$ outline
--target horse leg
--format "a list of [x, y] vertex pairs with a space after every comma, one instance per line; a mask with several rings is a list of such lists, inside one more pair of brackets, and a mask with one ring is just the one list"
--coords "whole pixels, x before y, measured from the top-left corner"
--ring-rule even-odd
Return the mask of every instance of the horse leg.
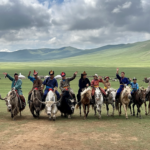
[[33, 106], [31, 109], [30, 107], [30, 110], [34, 118], [38, 117], [34, 114], [34, 110], [35, 110]]
[[149, 99], [148, 111], [148, 115], [150, 115], [150, 101]]
[[121, 115], [121, 108], [122, 104], [120, 103], [119, 115], [120, 117]]
[[21, 110], [20, 112], [20, 118], [21, 116]]
[[133, 116], [135, 116], [135, 112], [134, 108], [135, 106], [135, 102], [132, 107], [133, 107]]
[[81, 105], [79, 106], [80, 112], [80, 118], [81, 116]]
[[132, 112], [131, 103], [129, 103], [130, 113], [131, 117], [132, 116]]
[[107, 114], [108, 117], [109, 115], [109, 109], [108, 104], [106, 104]]
[[86, 106], [83, 104], [84, 115], [84, 119], [86, 119]]
[[86, 115], [87, 118], [89, 112], [90, 104], [86, 107], [88, 107]]
[[95, 117], [97, 112], [96, 111], [96, 106], [94, 106], [95, 115]]
[[145, 115], [147, 115], [147, 105], [145, 101]]
[[123, 104], [124, 109], [126, 118], [127, 120], [128, 118], [126, 106], [126, 104]]
[[114, 116], [114, 113], [115, 107], [113, 103], [111, 104], [113, 108], [113, 111], [111, 116]]
[[101, 113], [102, 105], [99, 105], [99, 120], [101, 117]]

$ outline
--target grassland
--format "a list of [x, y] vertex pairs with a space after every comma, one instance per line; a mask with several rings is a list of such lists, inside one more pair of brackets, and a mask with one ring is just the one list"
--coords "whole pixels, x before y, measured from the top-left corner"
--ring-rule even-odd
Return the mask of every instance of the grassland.
[[[0, 149], [11, 149], [20, 150], [25, 149], [48, 150], [71, 149], [78, 150], [83, 149], [110, 150], [130, 150], [134, 149], [141, 150], [149, 150], [150, 145], [149, 134], [150, 127], [149, 125], [150, 121], [150, 117], [144, 115], [144, 105], [142, 108], [142, 112], [143, 118], [141, 119], [131, 116], [126, 120], [123, 112], [123, 115], [119, 117], [117, 112], [115, 112], [115, 117], [107, 117], [106, 114], [105, 106], [103, 106], [102, 115], [102, 119], [100, 120], [95, 116], [93, 111], [91, 108], [89, 116], [87, 120], [83, 120], [83, 117], [79, 117], [79, 110], [76, 110], [74, 114], [70, 120], [69, 119], [60, 117], [60, 112], [55, 122], [49, 121], [47, 116], [43, 111], [39, 120], [33, 118], [27, 106], [23, 112], [21, 117], [17, 116], [16, 121], [11, 121], [10, 114], [6, 110], [5, 102], [0, 100]], [[91, 76], [96, 73], [102, 76], [108, 75], [114, 79], [116, 71], [116, 66], [104, 67], [88, 67], [76, 66], [68, 64], [68, 67], [58, 67], [57, 63], [55, 68], [52, 63], [38, 63], [38, 65], [27, 63], [0, 63], [0, 94], [4, 97], [10, 89], [11, 82], [3, 77], [2, 72], [7, 72], [12, 75], [16, 72], [21, 73], [26, 76], [29, 71], [37, 70], [40, 75], [47, 75], [50, 69], [55, 70], [55, 75], [59, 74], [63, 71], [67, 72], [67, 76], [71, 76], [75, 71], [79, 71], [78, 76], [75, 80], [71, 82], [71, 86], [76, 94], [78, 90], [78, 81], [82, 72], [86, 71], [90, 77]], [[124, 68], [120, 66], [120, 71], [125, 71], [127, 77], [133, 78], [134, 76], [138, 78], [138, 83], [142, 86], [147, 87], [147, 84], [142, 82], [144, 77], [150, 76], [149, 68], [131, 67]], [[24, 79], [22, 87], [23, 93], [27, 99], [28, 92], [31, 90], [32, 84], [28, 79]], [[111, 82], [113, 88], [118, 88], [119, 84], [118, 82]], [[110, 114], [112, 110], [110, 106]], [[102, 88], [104, 86], [101, 84]]]

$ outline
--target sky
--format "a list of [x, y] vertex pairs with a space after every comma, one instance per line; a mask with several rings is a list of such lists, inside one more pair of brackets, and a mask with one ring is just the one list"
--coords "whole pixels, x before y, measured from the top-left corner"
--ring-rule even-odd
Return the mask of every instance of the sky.
[[0, 0], [0, 51], [14, 51], [24, 49], [49, 48], [58, 48], [68, 46], [84, 49], [94, 48], [99, 47], [110, 44], [134, 43], [135, 42], [150, 40], [150, 0]]

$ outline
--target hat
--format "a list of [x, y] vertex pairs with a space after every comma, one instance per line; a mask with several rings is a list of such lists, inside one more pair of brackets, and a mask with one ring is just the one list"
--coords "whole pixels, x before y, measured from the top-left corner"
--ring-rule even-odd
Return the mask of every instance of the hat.
[[14, 76], [19, 74], [17, 73], [15, 73]]
[[133, 80], [137, 80], [134, 76]]
[[65, 72], [62, 72], [61, 75], [62, 77], [66, 76]]
[[92, 77], [95, 77], [95, 75], [98, 79], [98, 74], [96, 74]]
[[103, 79], [106, 80], [107, 78], [110, 79], [109, 76], [107, 76]]
[[33, 75], [35, 76], [38, 75], [38, 71], [37, 73], [34, 69]]
[[87, 73], [85, 71], [81, 74], [83, 75], [87, 75]]
[[51, 70], [49, 73], [49, 75], [54, 75], [54, 71]]

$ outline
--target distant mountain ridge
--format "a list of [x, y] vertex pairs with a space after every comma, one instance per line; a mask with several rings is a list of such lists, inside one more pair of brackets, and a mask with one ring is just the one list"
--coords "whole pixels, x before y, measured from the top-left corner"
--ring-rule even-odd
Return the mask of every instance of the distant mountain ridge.
[[144, 45], [144, 43], [150, 43], [150, 41], [145, 41], [147, 42], [141, 42], [130, 44], [124, 44], [112, 45], [108, 45], [101, 47], [92, 49], [88, 49], [82, 50], [84, 49], [79, 49], [72, 47], [64, 47], [56, 49], [47, 48], [35, 49], [25, 49], [12, 52], [0, 52], [0, 62], [25, 62], [40, 61], [57, 60], [74, 57], [80, 56], [84, 57], [91, 55], [102, 54], [100, 53], [106, 52], [111, 50], [112, 52], [118, 50], [126, 49], [130, 49], [130, 48], [134, 49], [135, 46], [140, 45]]

